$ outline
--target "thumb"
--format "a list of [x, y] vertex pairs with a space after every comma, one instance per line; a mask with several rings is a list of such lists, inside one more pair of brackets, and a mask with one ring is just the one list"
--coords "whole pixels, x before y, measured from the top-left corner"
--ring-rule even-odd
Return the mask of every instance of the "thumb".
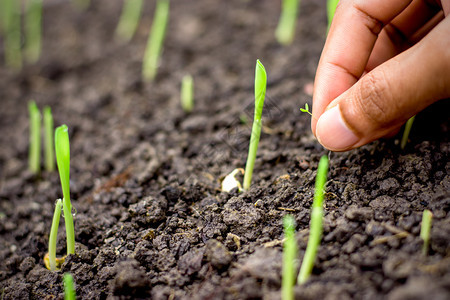
[[450, 18], [446, 18], [431, 32], [417, 44], [404, 52], [382, 64], [364, 76], [348, 90], [332, 101], [317, 122], [316, 135], [319, 141], [324, 147], [334, 151], [344, 151], [356, 148], [387, 135], [396, 130], [408, 119], [436, 101], [450, 97], [450, 34]]

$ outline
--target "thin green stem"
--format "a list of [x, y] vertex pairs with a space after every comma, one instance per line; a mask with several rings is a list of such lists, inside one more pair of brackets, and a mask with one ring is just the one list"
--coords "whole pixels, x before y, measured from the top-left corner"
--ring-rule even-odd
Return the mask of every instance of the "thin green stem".
[[122, 12], [120, 18], [119, 23], [116, 29], [116, 35], [125, 41], [129, 41], [133, 36], [137, 28], [141, 15], [142, 8], [143, 4], [143, 0], [125, 0], [123, 6]]
[[400, 144], [402, 150], [405, 148], [408, 141], [409, 136], [412, 126], [414, 122], [415, 116], [413, 116], [406, 122], [402, 138], [401, 142], [401, 146]]
[[75, 252], [74, 224], [73, 223], [72, 208], [70, 198], [70, 148], [68, 132], [68, 128], [65, 124], [55, 129], [55, 149], [56, 157], [60, 178], [64, 198], [63, 201], [63, 207], [66, 231], [67, 243], [67, 254], [74, 254]]
[[278, 25], [276, 29], [275, 34], [278, 42], [283, 45], [287, 45], [291, 44], [294, 38], [295, 32], [295, 28], [300, 0], [282, 0], [282, 8], [280, 17]]
[[297, 243], [295, 239], [295, 221], [293, 217], [289, 215], [286, 215], [283, 220], [285, 236], [283, 247], [283, 264], [282, 275], [282, 300], [294, 300], [294, 287], [296, 280], [296, 273], [297, 265], [296, 267], [297, 247]]
[[425, 257], [428, 253], [429, 245], [431, 229], [432, 220], [432, 216], [433, 216], [430, 210], [427, 209], [423, 211], [421, 226], [420, 236], [423, 240], [422, 253]]
[[74, 287], [73, 278], [71, 274], [69, 273], [65, 273], [63, 278], [64, 284], [64, 299], [67, 300], [75, 300], [76, 298], [76, 292]]
[[30, 132], [29, 145], [29, 169], [32, 173], [37, 174], [40, 172], [40, 156], [41, 140], [40, 136], [41, 120], [41, 115], [35, 101], [30, 101], [28, 104], [30, 122], [29, 127]]
[[254, 166], [255, 161], [261, 132], [262, 122], [261, 124], [262, 112], [265, 98], [267, 81], [267, 75], [264, 67], [262, 63], [258, 60], [257, 60], [255, 72], [255, 103], [254, 120], [251, 134], [249, 150], [246, 164], [243, 185], [243, 189], [247, 190], [250, 188]]
[[56, 268], [56, 255], [57, 237], [60, 219], [61, 209], [62, 203], [61, 199], [58, 199], [55, 204], [55, 208], [53, 218], [50, 234], [49, 239], [49, 258], [50, 270], [55, 272]]
[[182, 78], [181, 92], [181, 104], [184, 111], [188, 113], [192, 111], [194, 106], [193, 99], [194, 94], [193, 85], [193, 80], [192, 76], [188, 75], [187, 75]]
[[143, 63], [143, 68], [142, 73], [144, 80], [150, 81], [154, 79], [156, 75], [160, 56], [164, 39], [169, 16], [170, 0], [158, 0], [156, 6], [154, 18], [145, 53]]
[[50, 172], [55, 170], [55, 164], [54, 149], [53, 138], [54, 124], [51, 109], [49, 106], [45, 106], [43, 110], [44, 121], [45, 143], [45, 164], [46, 170]]
[[28, 62], [35, 63], [39, 59], [41, 52], [41, 46], [42, 24], [42, 0], [27, 0], [26, 4], [25, 27], [25, 55]]
[[322, 156], [319, 163], [316, 179], [313, 205], [311, 214], [310, 229], [310, 233], [306, 251], [303, 260], [298, 277], [298, 284], [302, 284], [306, 282], [310, 276], [313, 268], [318, 248], [320, 244], [323, 228], [322, 229], [323, 217], [323, 209], [324, 189], [327, 178], [328, 168], [328, 156]]
[[14, 0], [1, 0], [1, 6], [3, 21], [3, 25], [2, 23], [5, 38], [4, 40], [5, 56], [5, 60], [6, 64], [10, 67], [18, 70], [22, 68], [21, 40], [21, 31], [20, 8], [20, 1]]

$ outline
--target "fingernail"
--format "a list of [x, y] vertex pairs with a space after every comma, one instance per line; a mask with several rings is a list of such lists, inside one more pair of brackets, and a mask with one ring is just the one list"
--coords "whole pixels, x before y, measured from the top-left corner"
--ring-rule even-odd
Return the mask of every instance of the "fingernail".
[[316, 133], [317, 138], [322, 145], [326, 148], [333, 151], [343, 151], [348, 150], [360, 140], [347, 126], [343, 120], [340, 112], [339, 105], [338, 105], [324, 112], [317, 122]]

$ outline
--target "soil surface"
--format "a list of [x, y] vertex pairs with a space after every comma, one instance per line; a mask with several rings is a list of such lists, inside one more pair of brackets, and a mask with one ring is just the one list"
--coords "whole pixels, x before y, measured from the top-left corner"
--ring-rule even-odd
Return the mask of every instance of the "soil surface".
[[[66, 1], [47, 1], [44, 10], [44, 39], [42, 60], [18, 73], [7, 69], [2, 60], [0, 71], [0, 299], [63, 299], [62, 275], [67, 271], [73, 273], [78, 297], [82, 299], [280, 299], [282, 251], [282, 217], [287, 214], [295, 215], [300, 261], [306, 248], [315, 175], [320, 156], [327, 153], [311, 135], [309, 115], [300, 113], [299, 108], [312, 99], [308, 93], [326, 34], [325, 1], [302, 0], [295, 42], [289, 47], [279, 46], [273, 37], [280, 10], [279, 1], [264, 0], [192, 1], [171, 0], [171, 15], [160, 68], [156, 80], [150, 83], [141, 81], [141, 62], [153, 16], [154, 3], [147, 3], [137, 33], [130, 43], [124, 44], [114, 39], [114, 32], [121, 9], [121, 1], [94, 0], [88, 11], [77, 11]], [[330, 168], [325, 200], [324, 234], [312, 276], [306, 284], [295, 289], [297, 299], [450, 299], [450, 184], [449, 101], [441, 101], [417, 116], [406, 150], [399, 150], [398, 137], [376, 142], [348, 153], [330, 153]], [[56, 125], [69, 125], [71, 148], [71, 193], [75, 214], [76, 254], [68, 256], [60, 272], [51, 272], [43, 266], [55, 201], [62, 193], [57, 172], [42, 172], [38, 177], [27, 171], [28, 143], [28, 117], [27, 102], [34, 98], [39, 106], [51, 105]], [[246, 192], [220, 192], [221, 180], [234, 169], [245, 165], [253, 115], [253, 84], [256, 58], [263, 62], [268, 73], [268, 87], [263, 119], [264, 125], [251, 189]], [[195, 84], [195, 110], [189, 114], [183, 112], [179, 103], [180, 80], [186, 74], [192, 74]], [[434, 215], [429, 256], [421, 256], [420, 222], [423, 209], [430, 209]], [[57, 252], [60, 256], [66, 252], [64, 223], [61, 220]]]

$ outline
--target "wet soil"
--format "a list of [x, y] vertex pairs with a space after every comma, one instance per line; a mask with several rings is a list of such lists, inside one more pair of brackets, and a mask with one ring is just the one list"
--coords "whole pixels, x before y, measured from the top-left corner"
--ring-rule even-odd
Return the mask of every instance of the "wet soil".
[[[327, 153], [311, 135], [308, 115], [300, 113], [299, 108], [311, 100], [309, 90], [326, 33], [325, 1], [302, 0], [295, 41], [289, 48], [278, 45], [273, 37], [279, 13], [279, 1], [240, 0], [224, 1], [171, 1], [171, 16], [161, 64], [156, 81], [149, 83], [141, 82], [141, 62], [153, 14], [153, 4], [147, 3], [137, 34], [129, 44], [114, 40], [114, 31], [121, 8], [119, 1], [96, 0], [86, 12], [76, 11], [67, 1], [48, 1], [44, 10], [44, 50], [40, 62], [17, 73], [7, 69], [2, 61], [0, 71], [0, 293], [2, 299], [63, 299], [62, 276], [65, 271], [73, 273], [78, 297], [84, 299], [280, 299], [282, 244], [282, 217], [287, 214], [295, 215], [300, 259], [306, 247], [315, 174], [319, 157]], [[295, 290], [297, 299], [450, 299], [450, 183], [449, 102], [443, 100], [417, 116], [407, 148], [400, 151], [397, 138], [379, 141], [348, 153], [330, 153], [330, 171], [326, 189], [324, 235], [311, 279]], [[60, 272], [50, 272], [43, 266], [55, 199], [62, 196], [57, 172], [42, 172], [38, 177], [27, 172], [28, 122], [27, 101], [34, 98], [40, 107], [51, 105], [56, 125], [65, 123], [69, 126], [71, 146], [71, 193], [75, 209], [76, 254], [68, 257]], [[261, 59], [268, 73], [268, 88], [263, 121], [264, 125], [251, 190], [241, 193], [220, 191], [220, 180], [234, 169], [245, 165], [252, 115], [254, 67], [257, 58]], [[193, 75], [195, 82], [195, 111], [189, 114], [183, 112], [179, 103], [180, 80], [185, 73]], [[429, 256], [421, 256], [420, 222], [423, 209], [430, 209], [434, 214]], [[65, 254], [65, 232], [61, 221], [57, 253]]]

